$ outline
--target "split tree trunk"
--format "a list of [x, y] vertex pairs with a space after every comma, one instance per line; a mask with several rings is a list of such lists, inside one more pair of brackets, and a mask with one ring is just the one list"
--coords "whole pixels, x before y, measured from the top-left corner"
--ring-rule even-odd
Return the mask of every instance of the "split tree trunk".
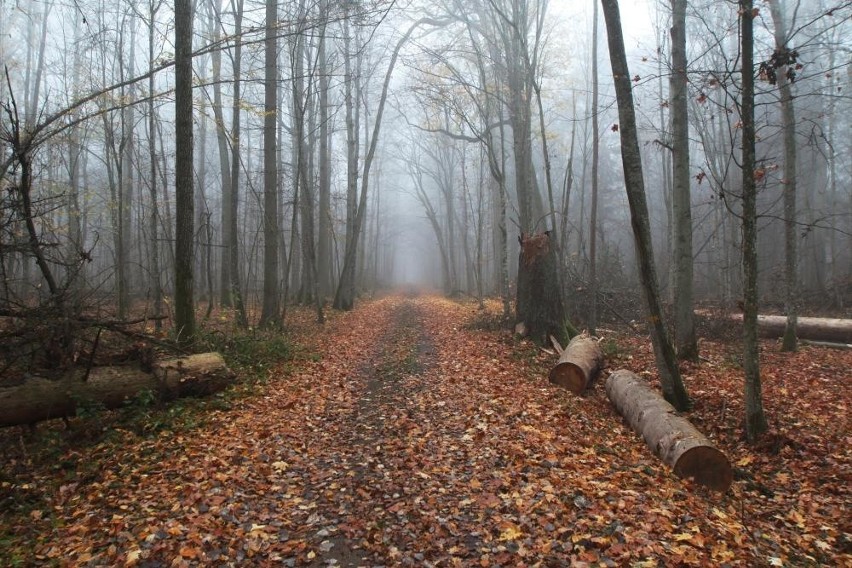
[[[842, 343], [852, 343], [852, 319], [798, 317], [796, 331], [799, 338], [812, 340]], [[786, 316], [758, 315], [757, 322], [759, 333], [766, 337], [782, 337], [785, 332], [788, 318]], [[735, 314], [730, 317], [735, 321], [742, 322], [742, 314]]]
[[558, 262], [555, 247], [549, 232], [530, 235], [523, 234], [519, 237], [520, 247], [517, 292], [516, 313], [517, 321], [523, 324], [525, 332], [534, 340], [546, 343], [548, 335], [553, 335], [563, 342], [566, 337], [565, 318], [558, 278]]
[[696, 482], [721, 492], [726, 492], [732, 482], [732, 469], [728, 458], [719, 450], [684, 417], [678, 416], [675, 409], [635, 374], [626, 370], [618, 370], [610, 375], [606, 382], [607, 396], [633, 429], [642, 436], [646, 443], [662, 461], [671, 467], [680, 478], [692, 477]]
[[77, 370], [61, 380], [50, 380], [39, 377], [30, 378], [20, 385], [0, 389], [0, 427], [33, 423], [43, 420], [74, 415], [79, 404], [94, 403], [109, 409], [120, 407], [143, 391], [150, 390], [165, 400], [194, 396], [204, 396], [223, 390], [233, 380], [233, 373], [229, 370], [219, 353], [204, 353], [155, 363], [151, 374], [137, 368], [117, 366], [93, 367], [87, 377], [84, 369]]
[[590, 337], [581, 335], [573, 338], [560, 355], [559, 361], [549, 374], [550, 382], [565, 388], [578, 395], [584, 392], [593, 382], [603, 365], [603, 356], [597, 341]]

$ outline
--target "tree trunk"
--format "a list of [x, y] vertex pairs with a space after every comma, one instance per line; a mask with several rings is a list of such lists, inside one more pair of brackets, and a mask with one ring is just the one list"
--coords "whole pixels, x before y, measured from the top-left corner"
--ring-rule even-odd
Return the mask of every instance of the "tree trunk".
[[688, 0], [672, 0], [672, 72], [670, 80], [672, 147], [673, 158], [672, 163], [673, 198], [674, 273], [675, 342], [677, 355], [680, 359], [698, 361], [698, 350], [693, 313], [693, 241], [689, 163], [689, 132], [687, 102], [686, 8]]
[[238, 326], [247, 327], [248, 321], [242, 294], [240, 273], [239, 252], [239, 175], [241, 167], [240, 148], [241, 106], [243, 102], [241, 98], [242, 29], [244, 0], [232, 0], [234, 15], [233, 94], [231, 137], [231, 167], [229, 201], [225, 206], [230, 209], [228, 219], [230, 226], [226, 232], [229, 238], [227, 245], [229, 250], [228, 259], [230, 264], [229, 271], [231, 300], [236, 311]]
[[754, 67], [753, 4], [752, 0], [741, 0], [740, 9], [742, 68], [741, 120], [742, 126], [742, 253], [744, 305], [744, 364], [745, 378], [746, 432], [748, 441], [754, 442], [768, 427], [762, 404], [762, 400], [757, 332], [758, 290], [757, 220], [755, 166], [754, 79]]
[[721, 492], [726, 492], [733, 480], [732, 469], [728, 458], [718, 449], [685, 418], [677, 415], [675, 409], [655, 392], [638, 376], [628, 370], [619, 370], [609, 375], [605, 387], [609, 399], [635, 432], [639, 433], [651, 450], [681, 478], [693, 478], [696, 482]]
[[162, 327], [161, 315], [163, 310], [163, 289], [161, 277], [159, 243], [159, 219], [157, 185], [157, 156], [155, 138], [155, 126], [157, 115], [155, 106], [154, 89], [154, 68], [156, 64], [154, 55], [155, 39], [155, 19], [159, 4], [155, 4], [152, 0], [149, 5], [148, 40], [149, 71], [148, 86], [148, 129], [147, 136], [149, 160], [149, 194], [151, 199], [149, 216], [150, 246], [150, 282], [156, 330], [159, 331]]
[[[787, 352], [797, 350], [797, 274], [798, 270], [796, 210], [797, 173], [796, 162], [797, 158], [795, 113], [791, 82], [787, 75], [788, 70], [792, 68], [788, 64], [779, 67], [776, 71], [780, 95], [784, 149], [784, 173], [781, 182], [783, 187], [785, 235], [785, 310], [787, 317], [786, 327], [783, 337], [782, 350]], [[774, 25], [775, 53], [789, 55], [785, 25], [783, 0], [778, 0], [769, 4]]]
[[175, 223], [176, 246], [175, 251], [175, 331], [180, 342], [186, 344], [194, 340], [195, 330], [194, 297], [193, 293], [194, 233], [193, 162], [192, 51], [192, 0], [175, 0], [175, 106], [176, 110], [175, 199], [176, 214]]
[[600, 349], [598, 341], [585, 335], [581, 335], [574, 338], [562, 352], [558, 362], [549, 373], [549, 381], [569, 390], [575, 394], [582, 394], [592, 383], [603, 366], [603, 355]]
[[322, 19], [317, 57], [319, 68], [319, 119], [320, 125], [319, 139], [319, 184], [317, 266], [319, 293], [323, 300], [332, 293], [332, 263], [331, 252], [332, 230], [331, 203], [331, 141], [329, 119], [329, 77], [330, 69], [326, 49], [326, 30], [328, 14], [328, 1], [324, 0], [321, 5]]
[[[211, 57], [212, 61], [213, 110], [216, 127], [218, 153], [221, 181], [221, 195], [220, 264], [220, 306], [225, 307], [233, 306], [231, 291], [230, 264], [230, 232], [231, 225], [230, 216], [232, 212], [230, 207], [232, 187], [227, 132], [225, 128], [223, 99], [222, 98], [221, 63], [222, 51], [217, 49], [212, 51]], [[221, 19], [219, 0], [211, 0], [208, 16], [208, 27], [213, 42], [217, 45], [221, 40], [221, 33], [220, 29]]]
[[638, 260], [640, 276], [649, 316], [649, 326], [662, 388], [665, 398], [680, 411], [688, 409], [692, 404], [682, 381], [674, 350], [669, 338], [663, 319], [653, 253], [649, 216], [646, 199], [633, 100], [623, 38], [618, 4], [617, 0], [603, 0], [612, 69], [617, 99], [620, 126], [621, 150], [626, 190], [631, 214], [631, 221]]
[[599, 149], [600, 143], [598, 110], [599, 102], [598, 42], [598, 4], [595, 0], [593, 14], [592, 53], [592, 108], [591, 112], [592, 124], [591, 206], [589, 225], [590, 248], [589, 253], [589, 287], [590, 291], [588, 320], [589, 332], [596, 335], [597, 315], [597, 212], [599, 184]]
[[225, 363], [220, 354], [211, 352], [157, 362], [150, 373], [133, 367], [123, 366], [93, 367], [87, 374], [85, 369], [76, 370], [60, 380], [50, 380], [39, 377], [31, 377], [21, 384], [0, 389], [0, 427], [33, 423], [47, 419], [74, 415], [80, 405], [93, 404], [111, 409], [125, 405], [140, 393], [147, 390], [157, 394], [163, 400], [192, 396], [205, 396], [222, 390], [230, 384], [234, 376]]
[[277, 62], [278, 4], [277, 0], [266, 0], [265, 77], [264, 84], [265, 100], [263, 138], [264, 143], [263, 158], [264, 169], [263, 184], [263, 236], [264, 240], [263, 257], [264, 262], [262, 311], [260, 319], [260, 327], [276, 327], [280, 324], [279, 315], [278, 234], [279, 230], [278, 207], [278, 171], [276, 141], [276, 124], [278, 115], [277, 100]]
[[544, 343], [551, 334], [563, 342], [566, 334], [564, 314], [557, 276], [557, 260], [556, 247], [550, 232], [546, 232], [528, 236], [522, 234], [520, 238], [519, 270], [518, 275], [517, 321], [524, 324], [527, 334], [535, 340]]
[[354, 259], [349, 258], [358, 250], [353, 244], [355, 236], [355, 222], [357, 211], [359, 152], [359, 117], [356, 99], [360, 97], [360, 78], [356, 70], [361, 68], [357, 65], [353, 73], [353, 55], [351, 47], [352, 40], [350, 32], [348, 4], [346, 4], [343, 24], [344, 44], [344, 93], [347, 157], [346, 234], [343, 263], [333, 304], [334, 309], [349, 310], [353, 308], [355, 292]]

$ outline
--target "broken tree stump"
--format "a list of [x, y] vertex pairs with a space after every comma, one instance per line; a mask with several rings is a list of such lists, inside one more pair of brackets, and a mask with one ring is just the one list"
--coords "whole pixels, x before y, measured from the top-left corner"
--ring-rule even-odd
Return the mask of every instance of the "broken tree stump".
[[150, 373], [135, 367], [120, 366], [93, 367], [87, 373], [85, 369], [76, 369], [61, 379], [52, 380], [41, 377], [31, 377], [18, 385], [0, 388], [0, 427], [33, 423], [43, 420], [74, 415], [79, 405], [95, 403], [109, 409], [120, 407], [143, 391], [149, 390], [164, 400], [171, 400], [176, 398], [205, 396], [222, 390], [232, 382], [234, 376], [219, 353], [211, 352], [155, 362]]
[[559, 361], [548, 374], [550, 382], [565, 388], [578, 395], [584, 392], [592, 383], [603, 365], [603, 356], [598, 343], [595, 339], [584, 335], [573, 337], [565, 349], [561, 351]]
[[721, 492], [727, 491], [733, 480], [732, 469], [728, 458], [719, 450], [684, 417], [678, 415], [675, 409], [642, 379], [628, 370], [618, 370], [611, 374], [606, 381], [606, 393], [610, 400], [634, 431], [640, 434], [653, 452], [681, 478], [694, 478], [696, 482]]

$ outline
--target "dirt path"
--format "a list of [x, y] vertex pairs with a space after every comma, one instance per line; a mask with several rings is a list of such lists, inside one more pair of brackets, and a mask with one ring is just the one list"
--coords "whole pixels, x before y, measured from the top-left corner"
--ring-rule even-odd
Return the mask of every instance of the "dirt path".
[[[57, 459], [58, 469], [74, 464], [60, 488], [40, 496], [44, 503], [25, 520], [39, 531], [26, 564], [101, 566], [567, 566], [674, 565], [841, 564], [850, 558], [844, 505], [850, 492], [840, 473], [849, 462], [848, 428], [828, 430], [824, 424], [840, 424], [846, 412], [836, 404], [818, 415], [825, 446], [784, 446], [776, 457], [746, 451], [734, 440], [728, 448], [741, 478], [725, 497], [692, 490], [663, 467], [614, 413], [600, 389], [580, 399], [548, 384], [543, 378], [551, 358], [531, 346], [520, 346], [505, 334], [469, 329], [477, 308], [434, 297], [391, 297], [360, 305], [354, 312], [334, 314], [324, 328], [304, 323], [299, 332], [314, 353], [286, 369], [275, 369], [261, 394], [238, 401], [232, 409], [212, 412], [204, 425], [181, 435], [166, 432], [155, 438], [128, 437], [125, 445], [106, 444]], [[700, 402], [693, 418], [716, 426], [716, 436], [736, 429], [734, 411], [699, 389], [706, 384], [736, 388], [736, 380], [688, 379]], [[796, 385], [842, 403], [843, 381], [827, 371]], [[651, 350], [637, 346], [624, 361], [649, 369]], [[786, 408], [802, 432], [817, 430], [808, 417]], [[25, 490], [34, 494], [56, 480], [37, 475]], [[714, 354], [708, 371], [721, 368], [723, 356]], [[819, 476], [797, 476], [821, 468]]]

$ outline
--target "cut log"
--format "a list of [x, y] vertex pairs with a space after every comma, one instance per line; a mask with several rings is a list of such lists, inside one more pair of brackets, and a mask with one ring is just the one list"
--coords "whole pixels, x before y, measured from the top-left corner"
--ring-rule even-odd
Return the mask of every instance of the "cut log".
[[832, 349], [845, 350], [852, 350], [852, 344], [821, 341], [802, 339], [801, 342], [802, 344], [807, 345], [818, 347], [823, 347]]
[[134, 367], [111, 366], [91, 368], [87, 377], [85, 369], [76, 370], [60, 380], [51, 380], [39, 377], [31, 377], [19, 385], [0, 388], [0, 427], [33, 423], [43, 420], [74, 415], [79, 405], [96, 404], [109, 409], [120, 407], [143, 391], [149, 390], [164, 400], [193, 396], [197, 397], [204, 396], [223, 390], [232, 380], [234, 376], [219, 353], [206, 353], [156, 362], [150, 374]]
[[681, 478], [693, 478], [696, 482], [724, 493], [730, 487], [733, 478], [731, 465], [727, 457], [719, 450], [684, 417], [678, 415], [675, 409], [642, 379], [628, 370], [619, 370], [609, 375], [605, 386], [607, 395], [618, 411], [635, 431], [641, 435], [651, 450]]
[[[836, 343], [848, 344], [852, 343], [852, 319], [798, 317], [797, 324], [797, 338]], [[782, 337], [786, 327], [787, 316], [763, 315], [758, 315], [758, 330], [762, 336], [771, 338]], [[733, 314], [730, 318], [742, 323], [742, 314]]]
[[561, 353], [558, 363], [549, 373], [550, 382], [567, 389], [576, 394], [582, 394], [591, 384], [603, 365], [603, 356], [597, 341], [587, 336], [580, 335], [573, 338]]

